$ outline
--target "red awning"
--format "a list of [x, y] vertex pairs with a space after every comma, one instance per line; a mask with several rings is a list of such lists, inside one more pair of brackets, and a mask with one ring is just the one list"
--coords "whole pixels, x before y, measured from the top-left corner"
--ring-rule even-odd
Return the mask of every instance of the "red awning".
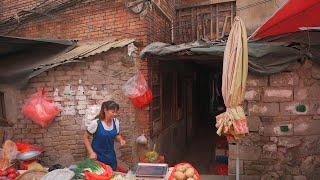
[[320, 0], [289, 0], [286, 4], [279, 9], [276, 13], [253, 33], [250, 38], [255, 40], [264, 38], [266, 37], [275, 36], [288, 33], [297, 32], [301, 30], [312, 29], [318, 29], [320, 26]]

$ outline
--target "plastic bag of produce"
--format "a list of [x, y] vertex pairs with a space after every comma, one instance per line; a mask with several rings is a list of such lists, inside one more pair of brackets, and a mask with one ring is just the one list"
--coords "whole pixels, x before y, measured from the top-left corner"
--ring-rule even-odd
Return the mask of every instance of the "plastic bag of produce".
[[28, 152], [31, 151], [37, 151], [42, 152], [44, 151], [44, 147], [43, 147], [39, 145], [35, 145], [27, 142], [18, 141], [16, 142], [15, 143], [19, 152], [22, 153]]
[[126, 96], [130, 98], [134, 98], [143, 95], [149, 89], [146, 81], [142, 73], [137, 73], [136, 75], [131, 78], [123, 85], [122, 89], [125, 95]]
[[200, 180], [200, 176], [196, 169], [190, 164], [188, 163], [178, 163], [174, 168], [169, 178], [169, 180]]
[[104, 169], [104, 172], [102, 174], [98, 174], [94, 172], [85, 172], [85, 174], [86, 180], [108, 180], [112, 178], [113, 173], [112, 168], [108, 165], [105, 164], [101, 162], [98, 162], [100, 166]]
[[77, 164], [75, 169], [73, 170], [75, 173], [75, 179], [83, 179], [85, 178], [87, 180], [107, 180], [111, 178], [113, 173], [112, 169], [110, 166], [98, 161], [93, 160], [89, 159], [86, 159]]
[[66, 168], [64, 169], [57, 169], [50, 172], [41, 178], [40, 180], [59, 180], [57, 179], [62, 180], [71, 180], [73, 177], [75, 173], [72, 171]]
[[139, 73], [136, 74], [136, 75], [131, 78], [123, 85], [122, 89], [126, 97], [127, 96], [136, 108], [141, 108], [149, 104], [152, 100], [152, 91], [150, 90], [144, 77], [143, 74]]
[[133, 98], [129, 98], [133, 105], [138, 108], [141, 108], [147, 105], [152, 101], [152, 96], [153, 98], [151, 90], [147, 90], [146, 93], [140, 96]]
[[25, 105], [22, 110], [23, 114], [31, 119], [36, 123], [44, 127], [50, 124], [57, 114], [59, 113], [60, 109], [54, 104], [53, 100], [44, 96], [45, 92], [43, 88], [40, 91], [32, 95], [31, 97]]

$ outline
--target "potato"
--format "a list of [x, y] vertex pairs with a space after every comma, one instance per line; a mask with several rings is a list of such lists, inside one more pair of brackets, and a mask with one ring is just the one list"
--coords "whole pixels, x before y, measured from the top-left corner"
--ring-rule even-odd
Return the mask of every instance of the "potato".
[[185, 173], [187, 177], [193, 177], [194, 175], [194, 169], [192, 168], [188, 168]]
[[176, 171], [174, 175], [174, 177], [178, 180], [184, 180], [186, 176], [185, 175], [185, 174], [179, 171]]
[[181, 172], [185, 172], [187, 168], [188, 167], [182, 166], [178, 166], [176, 170], [177, 171]]
[[198, 178], [195, 173], [193, 177], [194, 180], [198, 180]]

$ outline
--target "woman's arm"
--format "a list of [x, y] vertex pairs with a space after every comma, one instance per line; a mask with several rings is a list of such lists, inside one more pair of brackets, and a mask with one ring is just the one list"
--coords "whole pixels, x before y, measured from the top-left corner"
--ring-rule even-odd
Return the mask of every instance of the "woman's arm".
[[120, 144], [122, 146], [126, 144], [126, 142], [123, 137], [119, 134], [119, 135], [116, 136], [116, 139]]
[[90, 141], [90, 137], [91, 135], [87, 132], [85, 132], [83, 139], [84, 137], [84, 143], [90, 159], [96, 159], [97, 157], [97, 156], [93, 149], [92, 148]]

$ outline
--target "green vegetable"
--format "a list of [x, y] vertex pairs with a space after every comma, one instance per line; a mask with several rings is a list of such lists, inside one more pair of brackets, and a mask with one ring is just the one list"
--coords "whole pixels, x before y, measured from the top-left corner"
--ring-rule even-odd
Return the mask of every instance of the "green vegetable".
[[83, 172], [86, 171], [92, 172], [97, 174], [99, 175], [104, 173], [106, 171], [95, 161], [90, 159], [86, 159], [82, 161], [76, 166], [78, 167], [74, 170], [75, 174], [75, 177], [82, 177], [84, 176]]
[[148, 152], [145, 154], [145, 158], [150, 162], [152, 163], [157, 161], [159, 157], [159, 155], [155, 150], [156, 146], [154, 143], [153, 151]]

